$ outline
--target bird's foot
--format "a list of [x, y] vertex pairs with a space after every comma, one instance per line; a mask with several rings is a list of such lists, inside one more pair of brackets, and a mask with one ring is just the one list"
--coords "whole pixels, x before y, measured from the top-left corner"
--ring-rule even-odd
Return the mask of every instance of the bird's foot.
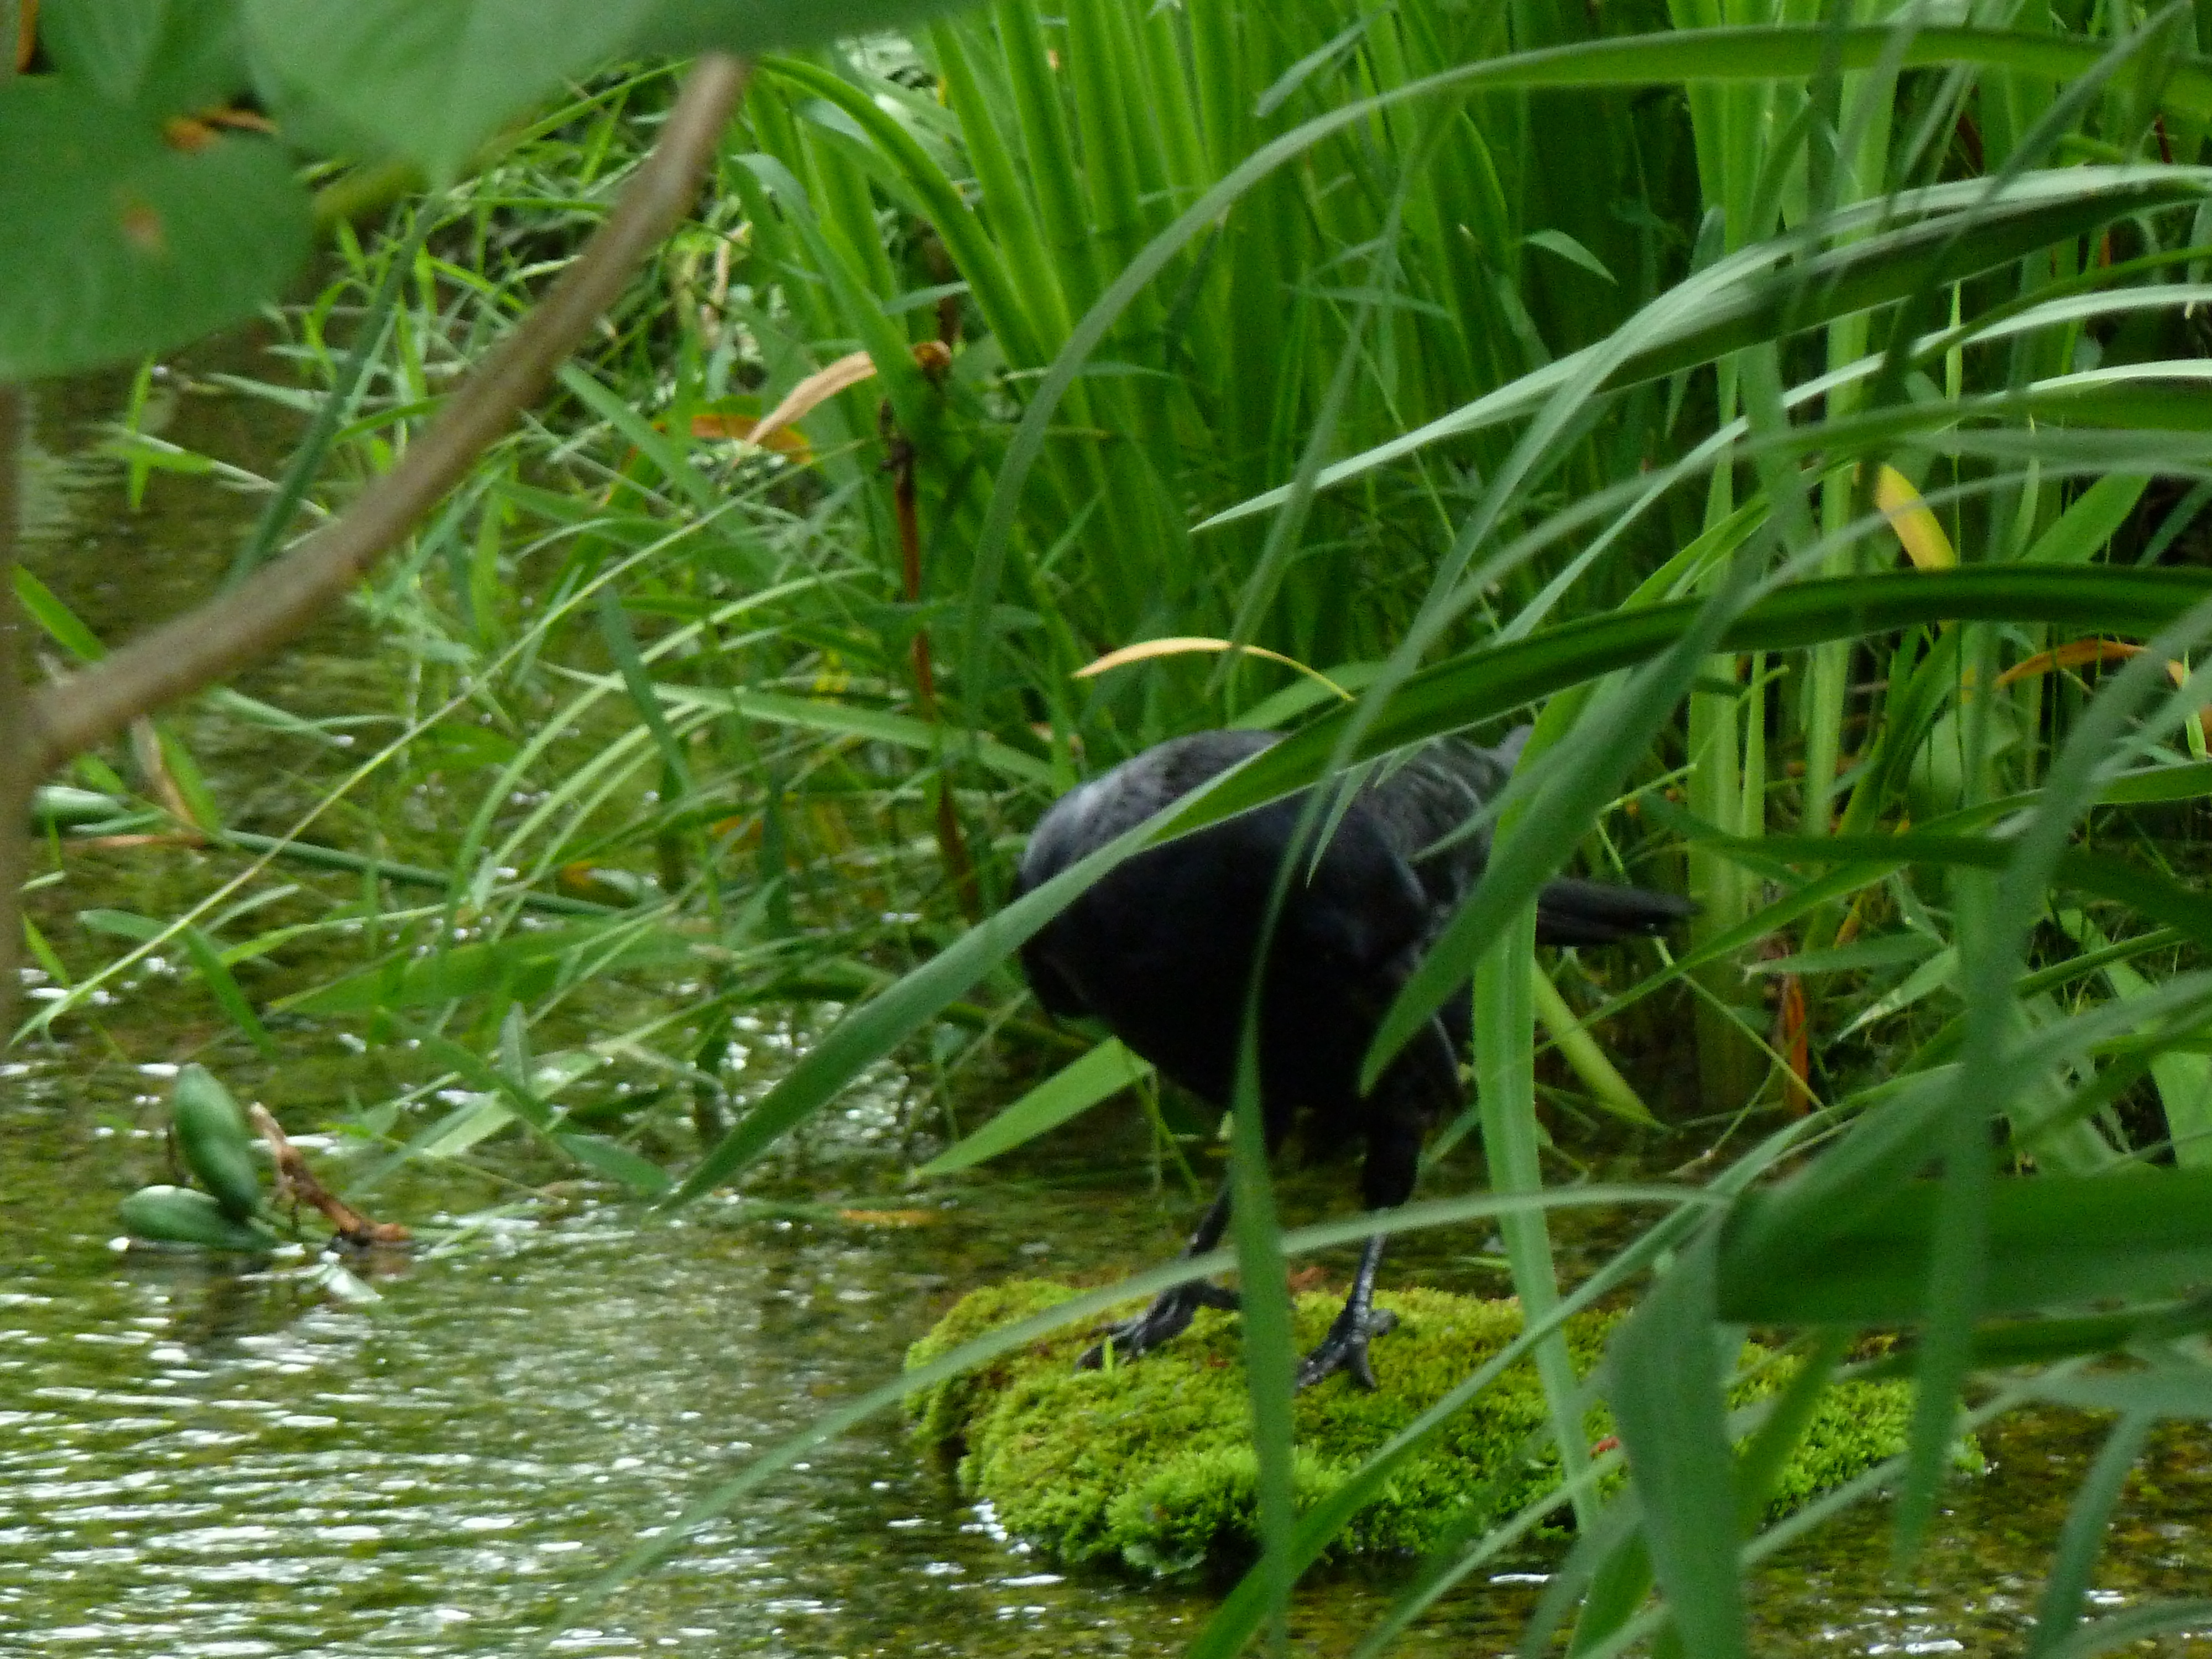
[[1295, 1385], [1300, 1390], [1311, 1387], [1337, 1371], [1346, 1370], [1358, 1386], [1370, 1392], [1377, 1389], [1368, 1352], [1369, 1340], [1394, 1329], [1399, 1322], [1396, 1315], [1388, 1310], [1360, 1310], [1347, 1303], [1323, 1340], [1301, 1363]]
[[1079, 1370], [1100, 1369], [1109, 1346], [1116, 1364], [1134, 1359], [1185, 1330], [1200, 1308], [1210, 1307], [1233, 1311], [1241, 1306], [1238, 1293], [1200, 1279], [1165, 1291], [1140, 1315], [1107, 1328], [1100, 1341], [1085, 1352], [1076, 1363]]

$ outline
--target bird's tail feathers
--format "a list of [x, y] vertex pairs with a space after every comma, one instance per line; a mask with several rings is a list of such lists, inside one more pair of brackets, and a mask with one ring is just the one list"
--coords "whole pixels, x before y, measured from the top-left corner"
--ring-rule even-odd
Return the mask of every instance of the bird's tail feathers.
[[1632, 936], [1655, 934], [1692, 915], [1696, 907], [1680, 896], [1632, 887], [1565, 878], [1547, 884], [1536, 901], [1539, 941], [1556, 945], [1603, 945]]

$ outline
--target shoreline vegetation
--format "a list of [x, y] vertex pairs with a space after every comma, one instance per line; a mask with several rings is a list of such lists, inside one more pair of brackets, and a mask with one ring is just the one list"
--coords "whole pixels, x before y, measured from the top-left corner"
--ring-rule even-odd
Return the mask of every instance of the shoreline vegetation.
[[[16, 1042], [94, 1042], [156, 967], [201, 1018], [131, 1064], [276, 1064], [304, 1029], [353, 1048], [365, 1079], [303, 1124], [438, 1178], [512, 1164], [676, 1210], [781, 1158], [883, 1081], [925, 1182], [1009, 1152], [1113, 1097], [1166, 1182], [1218, 1128], [1088, 1031], [1038, 1020], [1009, 958], [1084, 884], [1152, 841], [1374, 764], [1440, 733], [1535, 726], [1486, 830], [1492, 856], [1382, 1018], [1370, 1074], [1470, 983], [1474, 1103], [1428, 1146], [1421, 1202], [1367, 1227], [1481, 1219], [1500, 1237], [1577, 1540], [1541, 1613], [1593, 1659], [1671, 1632], [1701, 1659], [1744, 1652], [1743, 1572], [1857, 1483], [1771, 1527], [1738, 1496], [1771, 1488], [1861, 1333], [1903, 1331], [1914, 1392], [1890, 1514], [1900, 1563], [1924, 1540], [1970, 1416], [2042, 1399], [2117, 1413], [2050, 1569], [2038, 1653], [2185, 1628], [2201, 1606], [2097, 1615], [2087, 1591], [2116, 1498], [2151, 1425], [2211, 1399], [2212, 902], [2206, 900], [2212, 378], [2212, 27], [2185, 8], [1800, 9], [1407, 0], [1388, 8], [771, 0], [375, 0], [128, 9], [129, 26], [0, 0], [23, 46], [0, 95], [0, 946], [39, 975]], [[266, 510], [184, 618], [110, 641], [78, 614], [65, 557], [17, 556], [21, 384], [106, 366], [136, 374], [108, 442], [131, 512], [153, 492], [250, 489]], [[1194, 1650], [1222, 1659], [1284, 1615], [1301, 1572], [1418, 1448], [1376, 1454], [1304, 1511], [1286, 1252], [1245, 1109], [1228, 1126], [1244, 1177], [1221, 1255], [1249, 1289], [1242, 1335], [1257, 1560]], [[1049, 799], [1165, 737], [1241, 724], [1285, 739], [1037, 890], [1009, 902], [1018, 848]], [[1534, 945], [1533, 897], [1562, 872], [1679, 891], [1698, 907], [1686, 938], [1598, 960]], [[262, 472], [163, 436], [163, 410], [205, 390], [266, 404], [299, 438]], [[362, 624], [291, 709], [215, 686], [337, 605]], [[805, 1437], [763, 1450], [616, 1571], [641, 1572], [801, 1455]], [[1644, 1227], [1583, 1274], [1562, 1274], [1548, 1213], [1613, 1204]], [[282, 361], [266, 374], [171, 374], [192, 342], [263, 316]], [[1775, 1331], [1800, 1380], [1739, 1407], [1723, 1381], [1741, 1326]], [[1517, 1538], [1507, 1521], [1419, 1569], [1399, 1611]], [[1608, 1488], [1584, 1421], [1594, 1383], [1632, 1474]], [[84, 867], [149, 874], [131, 905], [76, 902]], [[890, 1408], [919, 1371], [829, 1410], [807, 1436]], [[1571, 1319], [1626, 1300], [1589, 1373]], [[1054, 1309], [930, 1363], [1038, 1340]], [[249, 784], [203, 763], [246, 743], [270, 768]], [[1666, 1182], [1601, 1184], [1634, 1155]]]

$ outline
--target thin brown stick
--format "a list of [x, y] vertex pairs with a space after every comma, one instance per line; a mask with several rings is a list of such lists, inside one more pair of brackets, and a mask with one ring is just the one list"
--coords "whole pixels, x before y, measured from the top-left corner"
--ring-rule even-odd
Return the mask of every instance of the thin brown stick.
[[356, 1246], [392, 1245], [407, 1242], [412, 1235], [401, 1224], [376, 1222], [362, 1214], [325, 1188], [297, 1148], [264, 1107], [256, 1103], [248, 1109], [249, 1121], [269, 1145], [276, 1167], [279, 1204], [307, 1204], [320, 1211], [343, 1240]]
[[[886, 465], [893, 473], [895, 511], [901, 545], [905, 594], [908, 603], [918, 606], [921, 592], [921, 546], [916, 478], [917, 457], [911, 442], [895, 427], [888, 401], [883, 404], [881, 420], [890, 451]], [[972, 921], [981, 921], [981, 908], [974, 863], [962, 830], [949, 781], [940, 763], [934, 793], [935, 828], [943, 862], [962, 908]], [[917, 626], [911, 646], [918, 705], [921, 716], [933, 726], [939, 723], [930, 640], [927, 626]]]
[[341, 519], [322, 529], [252, 582], [215, 599], [130, 643], [99, 663], [40, 690], [31, 701], [33, 771], [40, 774], [125, 728], [132, 720], [232, 676], [300, 635], [405, 536], [539, 392], [628, 281], [635, 265], [684, 216], [748, 76], [740, 61], [718, 53], [697, 61], [653, 152], [626, 185], [612, 213], [541, 304], [462, 384], [432, 428], [390, 472], [373, 483]]
[[0, 1047], [4, 1047], [12, 1030], [20, 989], [20, 964], [23, 938], [19, 900], [29, 872], [30, 811], [33, 791], [42, 773], [34, 730], [20, 612], [15, 592], [15, 563], [21, 518], [20, 493], [27, 416], [25, 395], [18, 386], [0, 381]]

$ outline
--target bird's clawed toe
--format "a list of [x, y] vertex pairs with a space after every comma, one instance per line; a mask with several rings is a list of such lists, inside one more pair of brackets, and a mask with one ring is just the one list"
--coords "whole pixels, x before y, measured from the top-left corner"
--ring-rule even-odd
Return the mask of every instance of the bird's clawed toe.
[[1307, 1389], [1339, 1370], [1346, 1370], [1358, 1387], [1373, 1392], [1377, 1387], [1368, 1352], [1369, 1340], [1394, 1329], [1399, 1322], [1396, 1315], [1388, 1310], [1358, 1310], [1347, 1304], [1322, 1341], [1302, 1361], [1296, 1380], [1297, 1389]]
[[[1201, 1306], [1235, 1311], [1242, 1305], [1238, 1293], [1202, 1280], [1172, 1288], [1158, 1297], [1142, 1314], [1111, 1327], [1077, 1360], [1078, 1370], [1097, 1370], [1104, 1365], [1109, 1352], [1117, 1364], [1136, 1359], [1183, 1332]], [[1395, 1312], [1348, 1302], [1322, 1342], [1303, 1359], [1295, 1378], [1297, 1389], [1308, 1389], [1340, 1370], [1347, 1372], [1356, 1385], [1370, 1392], [1378, 1387], [1369, 1355], [1370, 1340], [1392, 1331], [1400, 1322]]]
[[1102, 1368], [1109, 1347], [1117, 1364], [1137, 1358], [1183, 1331], [1201, 1306], [1235, 1311], [1242, 1305], [1237, 1293], [1202, 1279], [1171, 1288], [1159, 1296], [1141, 1315], [1111, 1327], [1076, 1361], [1079, 1370]]

